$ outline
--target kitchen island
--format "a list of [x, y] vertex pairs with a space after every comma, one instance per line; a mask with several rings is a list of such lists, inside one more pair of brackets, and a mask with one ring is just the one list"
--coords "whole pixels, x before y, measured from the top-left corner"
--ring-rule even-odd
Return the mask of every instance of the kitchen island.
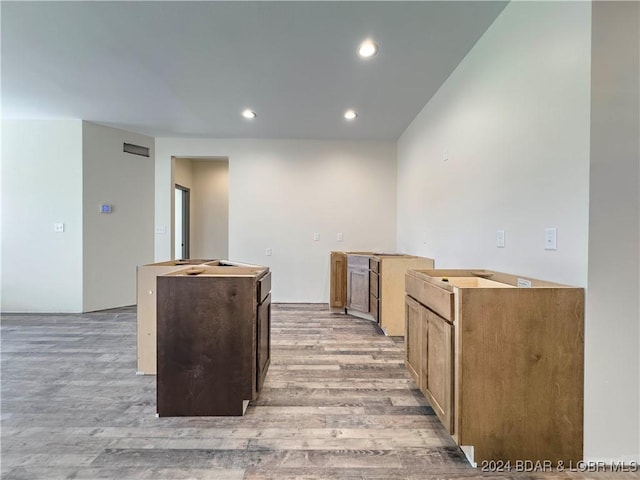
[[270, 361], [271, 276], [268, 267], [227, 265], [199, 265], [157, 276], [157, 412], [159, 416], [198, 416], [243, 415], [249, 402], [258, 398]]

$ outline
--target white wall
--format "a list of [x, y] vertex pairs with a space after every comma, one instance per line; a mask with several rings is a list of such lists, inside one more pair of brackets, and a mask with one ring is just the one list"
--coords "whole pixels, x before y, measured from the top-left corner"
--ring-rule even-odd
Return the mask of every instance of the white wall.
[[193, 175], [193, 171], [192, 160], [187, 158], [176, 158], [174, 168], [174, 183], [190, 189], [194, 187]]
[[586, 391], [585, 414], [586, 418], [585, 455], [593, 460], [610, 459], [640, 462], [640, 164], [640, 5], [636, 2], [593, 2], [593, 17], [591, 145], [589, 256], [589, 271], [586, 324]]
[[[585, 431], [584, 456], [586, 460], [640, 461], [639, 254], [639, 191], [638, 3], [595, 2], [593, 18], [593, 57], [591, 47], [591, 2], [511, 2], [398, 141], [398, 248], [435, 257], [437, 267], [484, 267], [588, 287], [585, 333]], [[558, 227], [558, 251], [542, 250], [544, 227]], [[495, 230], [506, 229], [506, 249], [495, 248]], [[444, 149], [448, 149], [449, 161], [443, 162]], [[427, 244], [422, 243], [422, 232], [427, 231]]]
[[[154, 257], [154, 138], [87, 122], [83, 122], [82, 134], [83, 150], [83, 311], [90, 311], [136, 304], [136, 266], [152, 262]], [[125, 142], [150, 148], [150, 158], [122, 152]], [[98, 207], [104, 203], [113, 205], [113, 214], [101, 214]]]
[[[229, 161], [229, 258], [238, 261], [268, 265], [273, 271], [273, 302], [327, 302], [329, 282], [329, 251], [337, 249], [353, 250], [366, 249], [395, 249], [396, 183], [395, 143], [340, 142], [301, 140], [232, 140], [157, 138], [156, 143], [156, 225], [171, 225], [172, 179], [171, 157], [227, 157]], [[156, 261], [171, 259], [171, 237], [166, 234], [157, 234], [156, 239]], [[344, 241], [340, 243], [335, 240], [338, 232], [344, 233]], [[313, 242], [313, 232], [320, 232], [320, 241]], [[273, 256], [265, 256], [265, 248], [272, 248]]]
[[192, 246], [191, 258], [228, 258], [229, 213], [228, 208], [228, 173], [229, 169], [227, 160], [192, 160], [195, 194], [192, 198], [192, 205], [193, 209], [191, 246]]
[[[2, 312], [80, 312], [82, 307], [82, 123], [78, 120], [2, 120]], [[54, 233], [54, 223], [64, 223], [65, 233]]]
[[[586, 287], [588, 209], [590, 74], [590, 4], [586, 2], [512, 2], [506, 8], [399, 139], [398, 148], [398, 249], [435, 258], [436, 267], [457, 268], [486, 268]], [[558, 251], [544, 251], [543, 234], [546, 227], [556, 227], [558, 232]], [[506, 248], [496, 248], [496, 232], [499, 228], [506, 231]], [[443, 161], [445, 149], [449, 160]]]

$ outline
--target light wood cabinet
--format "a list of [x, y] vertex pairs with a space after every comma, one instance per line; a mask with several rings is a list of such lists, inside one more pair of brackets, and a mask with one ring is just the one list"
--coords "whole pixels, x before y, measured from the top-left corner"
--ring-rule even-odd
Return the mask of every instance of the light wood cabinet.
[[331, 252], [330, 259], [330, 307], [333, 312], [338, 313], [344, 313], [347, 303], [347, 255], [343, 252]]
[[[348, 313], [376, 321], [388, 336], [405, 336], [404, 313], [404, 289], [405, 274], [408, 269], [431, 269], [434, 265], [433, 259], [402, 254], [363, 252], [331, 252], [330, 293], [330, 310], [335, 313], [345, 313], [348, 307]], [[345, 287], [344, 300], [340, 297]]]
[[374, 274], [373, 279], [377, 281], [377, 299], [379, 314], [379, 324], [387, 336], [405, 336], [404, 307], [405, 285], [405, 273], [411, 269], [432, 269], [434, 265], [434, 259], [407, 255], [373, 255], [370, 260], [370, 269]]
[[405, 320], [407, 329], [405, 359], [406, 367], [444, 425], [473, 463], [488, 460], [516, 461], [520, 460], [577, 462], [582, 460], [583, 410], [584, 290], [579, 288], [491, 271], [445, 270], [413, 270], [406, 274]]

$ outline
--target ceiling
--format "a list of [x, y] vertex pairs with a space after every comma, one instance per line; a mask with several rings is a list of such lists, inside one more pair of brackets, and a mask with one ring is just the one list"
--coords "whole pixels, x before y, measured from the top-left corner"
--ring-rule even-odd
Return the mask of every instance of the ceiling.
[[[507, 2], [472, 1], [416, 2], [267, 2], [219, 1], [178, 2], [17, 2], [1, 1], [1, 85], [3, 118], [77, 118], [159, 137], [174, 136], [228, 138], [299, 138], [365, 140], [396, 140], [502, 10]], [[378, 54], [364, 60], [357, 56], [358, 45], [367, 37], [379, 44]], [[254, 110], [258, 117], [249, 121], [240, 115], [245, 107]], [[342, 113], [352, 107], [359, 115], [354, 121], [345, 120]]]

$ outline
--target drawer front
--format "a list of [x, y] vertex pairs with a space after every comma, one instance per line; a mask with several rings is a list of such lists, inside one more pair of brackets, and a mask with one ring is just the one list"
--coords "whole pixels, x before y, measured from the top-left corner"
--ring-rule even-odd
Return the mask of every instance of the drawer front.
[[372, 271], [369, 272], [370, 286], [370, 294], [378, 298], [379, 298], [379, 275]]
[[453, 293], [445, 289], [440, 288], [428, 282], [419, 279], [411, 275], [407, 274], [405, 284], [406, 293], [418, 301], [450, 322], [453, 322], [454, 315], [453, 312], [454, 308]]
[[269, 294], [271, 290], [271, 272], [269, 272], [258, 280], [257, 289], [257, 293], [258, 303], [262, 303]]
[[379, 264], [380, 264], [379, 260], [378, 260], [374, 258], [370, 258], [369, 262], [369, 266], [370, 270], [376, 273], [379, 273]]
[[370, 296], [370, 303], [369, 307], [370, 309], [369, 313], [373, 316], [375, 320], [379, 322], [379, 299], [372, 294]]
[[369, 270], [369, 256], [363, 255], [347, 255], [347, 264], [348, 268], [355, 268]]

